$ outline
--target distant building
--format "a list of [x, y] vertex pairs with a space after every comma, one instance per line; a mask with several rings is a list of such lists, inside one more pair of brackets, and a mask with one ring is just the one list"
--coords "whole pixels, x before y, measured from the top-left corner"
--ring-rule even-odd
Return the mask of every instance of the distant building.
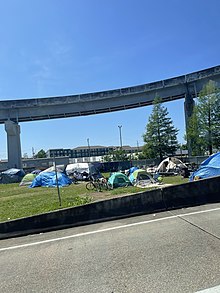
[[46, 156], [49, 158], [57, 157], [61, 157], [65, 156], [72, 157], [72, 150], [70, 149], [50, 149], [46, 152]]
[[[79, 162], [99, 162], [103, 160], [103, 157], [107, 155], [113, 151], [121, 148], [118, 146], [81, 146], [71, 149], [49, 149], [46, 153], [47, 157], [54, 157], [67, 156], [70, 158], [70, 162], [74, 163]], [[133, 147], [126, 145], [128, 146], [123, 146], [122, 148], [128, 155], [130, 154], [134, 154], [142, 151], [142, 147]]]
[[[53, 166], [54, 162], [54, 159], [52, 158], [31, 158], [27, 159], [22, 159], [22, 168], [26, 171], [34, 171], [32, 170], [38, 169], [43, 170]], [[69, 157], [66, 157], [62, 156], [60, 157], [56, 157], [55, 160], [56, 164], [59, 165], [65, 165], [69, 164]], [[5, 170], [9, 169], [7, 160], [4, 160], [0, 161], [0, 172]]]

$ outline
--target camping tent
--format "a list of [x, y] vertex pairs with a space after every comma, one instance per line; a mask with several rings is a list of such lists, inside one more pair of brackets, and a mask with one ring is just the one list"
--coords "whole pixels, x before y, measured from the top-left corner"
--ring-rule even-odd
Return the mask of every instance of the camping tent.
[[202, 179], [216, 176], [220, 176], [220, 152], [217, 153], [212, 155], [204, 161], [201, 164], [199, 168], [199, 169], [192, 173], [192, 174], [190, 177], [190, 181], [192, 181], [198, 179]]
[[134, 185], [135, 184], [139, 182], [140, 181], [145, 181], [146, 184], [156, 183], [156, 182], [151, 175], [146, 172], [146, 171], [142, 169], [138, 169], [134, 171], [129, 177], [130, 182]]
[[77, 180], [88, 180], [89, 176], [89, 175], [93, 175], [93, 177], [97, 178], [101, 178], [102, 176], [100, 172], [93, 163], [74, 163], [72, 164], [68, 164], [66, 167], [65, 171], [67, 175], [72, 176]]
[[38, 175], [41, 171], [42, 173], [42, 170], [36, 169], [34, 170], [30, 173]]
[[7, 183], [16, 183], [21, 181], [25, 174], [25, 172], [21, 169], [20, 169], [13, 168], [9, 169], [5, 171], [0, 173], [0, 183], [6, 184]]
[[125, 174], [118, 172], [114, 173], [113, 173], [108, 180], [108, 182], [113, 188], [118, 187], [122, 187], [126, 186], [131, 185], [131, 184], [128, 178]]
[[[56, 173], [54, 172], [42, 172], [38, 175], [37, 175], [30, 186], [31, 188], [34, 187], [40, 187], [38, 186], [47, 187], [55, 187], [57, 186], [56, 179]], [[63, 173], [59, 172], [57, 172], [58, 184], [58, 186], [62, 187], [65, 186], [69, 185], [73, 182], [72, 181], [68, 176]]]
[[[63, 172], [65, 169], [65, 165], [56, 165], [56, 171], [59, 172]], [[55, 166], [54, 165], [50, 167], [40, 172], [51, 172], [55, 171]]]
[[132, 167], [124, 171], [123, 173], [128, 177], [136, 170], [140, 168], [133, 166], [135, 167]]
[[30, 185], [33, 181], [37, 175], [32, 173], [29, 173], [25, 175], [22, 179], [19, 185], [19, 186], [23, 186]]
[[73, 164], [68, 164], [65, 169], [67, 174], [70, 175], [68, 174], [73, 174], [74, 172], [83, 173], [85, 172], [89, 174], [92, 173], [96, 173], [97, 171], [95, 167], [92, 163], [71, 163]]
[[132, 174], [134, 171], [140, 169], [138, 167], [134, 166], [135, 167], [131, 167], [129, 170], [129, 174]]
[[169, 157], [165, 159], [157, 166], [156, 172], [161, 172], [159, 173], [168, 172], [174, 172], [178, 171], [182, 168], [187, 168], [187, 167], [182, 161], [177, 158], [173, 157]]

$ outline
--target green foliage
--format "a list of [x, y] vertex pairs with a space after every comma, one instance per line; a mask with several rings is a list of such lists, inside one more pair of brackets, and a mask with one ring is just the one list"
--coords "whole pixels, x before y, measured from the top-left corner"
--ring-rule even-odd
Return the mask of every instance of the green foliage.
[[103, 160], [107, 162], [116, 161], [127, 161], [129, 159], [125, 151], [126, 150], [121, 149], [117, 149], [111, 152], [109, 152], [109, 154], [103, 157]]
[[187, 149], [187, 144], [183, 144], [179, 146], [183, 149], [181, 150], [187, 150], [188, 148]]
[[34, 156], [37, 158], [46, 158], [46, 152], [42, 149]]
[[217, 147], [218, 149], [219, 143], [219, 138], [220, 134], [218, 130], [220, 121], [219, 118], [219, 95], [218, 90], [214, 82], [210, 81], [204, 87], [198, 99], [198, 117], [200, 125], [200, 131], [204, 146], [207, 151], [208, 149], [210, 156], [212, 153], [213, 147]]
[[220, 94], [219, 90], [214, 82], [210, 81], [203, 87], [203, 89], [197, 99], [197, 104], [195, 105], [192, 117], [189, 120], [187, 131], [187, 139], [191, 141], [192, 155], [203, 155], [207, 150], [211, 156], [214, 148], [219, 149], [220, 145]]
[[173, 155], [177, 149], [178, 145], [177, 138], [178, 129], [174, 128], [172, 120], [168, 116], [168, 112], [166, 107], [162, 106], [161, 99], [156, 98], [154, 102], [152, 113], [149, 118], [148, 122], [146, 126], [146, 131], [143, 137], [145, 144], [143, 147], [143, 154], [148, 158], [157, 158], [159, 157], [161, 161], [165, 155]]
[[140, 153], [138, 153], [138, 160], [142, 160], [146, 159], [146, 154], [145, 156], [143, 152]]
[[198, 116], [198, 112], [196, 104], [194, 107], [193, 113], [191, 117], [188, 122], [187, 134], [185, 135], [185, 139], [190, 142], [191, 151], [193, 156], [197, 156], [205, 154], [204, 153], [203, 146], [202, 148], [203, 142], [202, 138], [200, 135], [200, 130]]

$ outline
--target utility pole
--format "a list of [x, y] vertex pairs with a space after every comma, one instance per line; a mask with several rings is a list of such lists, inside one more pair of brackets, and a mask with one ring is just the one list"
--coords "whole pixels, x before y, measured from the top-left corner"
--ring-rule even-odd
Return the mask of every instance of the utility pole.
[[90, 157], [91, 153], [90, 152], [90, 147], [89, 138], [87, 138], [88, 148], [89, 152], [88, 153], [89, 157], [88, 160], [90, 163]]
[[122, 136], [121, 131], [122, 125], [119, 125], [118, 128], [119, 128], [120, 142], [120, 148], [122, 151]]
[[62, 206], [62, 202], [61, 198], [59, 185], [58, 181], [58, 177], [56, 163], [55, 158], [53, 155], [53, 159], [54, 163], [53, 161], [55, 171], [56, 181], [57, 190], [59, 202], [59, 205]]
[[34, 146], [33, 148], [32, 146], [32, 156], [34, 159], [35, 155]]
[[137, 139], [137, 147], [139, 153], [139, 143]]

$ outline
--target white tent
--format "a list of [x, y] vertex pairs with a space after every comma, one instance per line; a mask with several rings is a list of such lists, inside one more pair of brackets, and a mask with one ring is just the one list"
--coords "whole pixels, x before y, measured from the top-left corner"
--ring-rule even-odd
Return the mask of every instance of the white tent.
[[66, 172], [67, 174], [71, 174], [75, 172], [81, 173], [85, 172], [89, 174], [90, 173], [96, 173], [97, 170], [96, 169], [94, 165], [90, 163], [71, 163], [73, 164], [68, 164], [66, 167]]
[[[64, 172], [65, 166], [66, 165], [56, 165], [56, 171], [59, 172]], [[44, 172], [54, 172], [55, 170], [55, 166], [54, 165], [42, 171], [41, 173]]]
[[182, 168], [187, 168], [187, 167], [182, 161], [177, 158], [173, 157], [169, 157], [165, 159], [158, 165], [156, 172], [173, 172], [177, 171]]

